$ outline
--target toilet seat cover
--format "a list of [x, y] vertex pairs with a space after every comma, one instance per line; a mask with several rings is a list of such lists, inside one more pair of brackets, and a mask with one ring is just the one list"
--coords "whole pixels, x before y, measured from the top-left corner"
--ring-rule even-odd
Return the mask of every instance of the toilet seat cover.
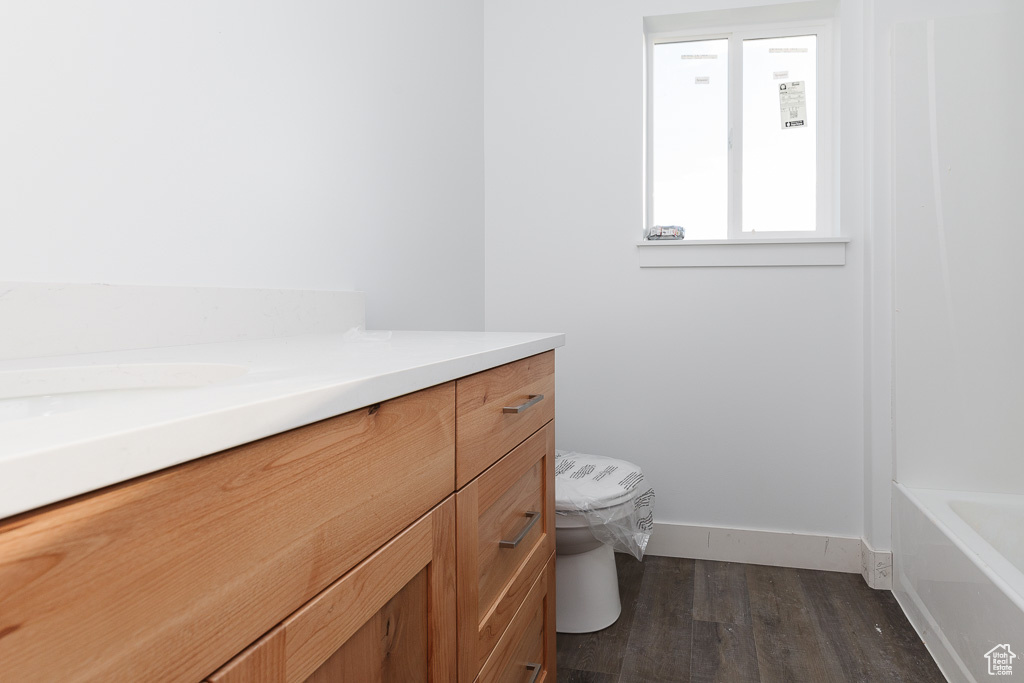
[[631, 500], [636, 494], [636, 486], [643, 478], [642, 470], [633, 463], [613, 458], [571, 452], [556, 454], [555, 467], [555, 511], [569, 512], [613, 507]]

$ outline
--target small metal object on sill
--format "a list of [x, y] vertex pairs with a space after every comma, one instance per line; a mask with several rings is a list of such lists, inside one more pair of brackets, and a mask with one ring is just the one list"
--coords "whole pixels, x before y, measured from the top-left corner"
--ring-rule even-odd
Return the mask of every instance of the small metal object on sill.
[[681, 240], [685, 238], [685, 229], [681, 226], [652, 226], [647, 232], [645, 236], [646, 240]]

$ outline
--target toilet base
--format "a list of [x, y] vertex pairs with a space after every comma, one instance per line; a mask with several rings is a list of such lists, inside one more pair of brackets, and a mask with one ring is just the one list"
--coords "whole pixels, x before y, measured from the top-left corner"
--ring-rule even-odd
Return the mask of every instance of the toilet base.
[[587, 633], [607, 628], [618, 619], [621, 609], [614, 552], [611, 546], [602, 545], [594, 550], [572, 555], [556, 555], [556, 631], [563, 633]]

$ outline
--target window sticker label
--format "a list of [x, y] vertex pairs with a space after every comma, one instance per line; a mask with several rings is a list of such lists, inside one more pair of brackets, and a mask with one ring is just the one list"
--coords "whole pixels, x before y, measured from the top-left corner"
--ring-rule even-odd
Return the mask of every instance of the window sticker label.
[[710, 84], [710, 77], [706, 76], [702, 77], [698, 76], [699, 77], [695, 77], [695, 85], [706, 85]]
[[779, 84], [780, 103], [782, 128], [786, 129], [807, 126], [807, 120], [805, 86], [805, 81], [794, 81]]
[[680, 56], [682, 60], [714, 59], [718, 59], [718, 54], [684, 54]]
[[789, 77], [789, 71], [774, 71], [773, 76], [774, 80], [783, 80]]

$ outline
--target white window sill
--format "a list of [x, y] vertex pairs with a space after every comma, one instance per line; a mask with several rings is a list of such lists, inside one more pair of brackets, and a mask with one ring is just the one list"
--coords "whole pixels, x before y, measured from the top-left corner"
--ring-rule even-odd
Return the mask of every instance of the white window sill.
[[832, 238], [772, 238], [725, 240], [664, 240], [644, 241], [637, 243], [640, 267], [739, 267], [762, 266], [845, 266], [846, 254], [846, 245], [850, 240], [845, 237]]

